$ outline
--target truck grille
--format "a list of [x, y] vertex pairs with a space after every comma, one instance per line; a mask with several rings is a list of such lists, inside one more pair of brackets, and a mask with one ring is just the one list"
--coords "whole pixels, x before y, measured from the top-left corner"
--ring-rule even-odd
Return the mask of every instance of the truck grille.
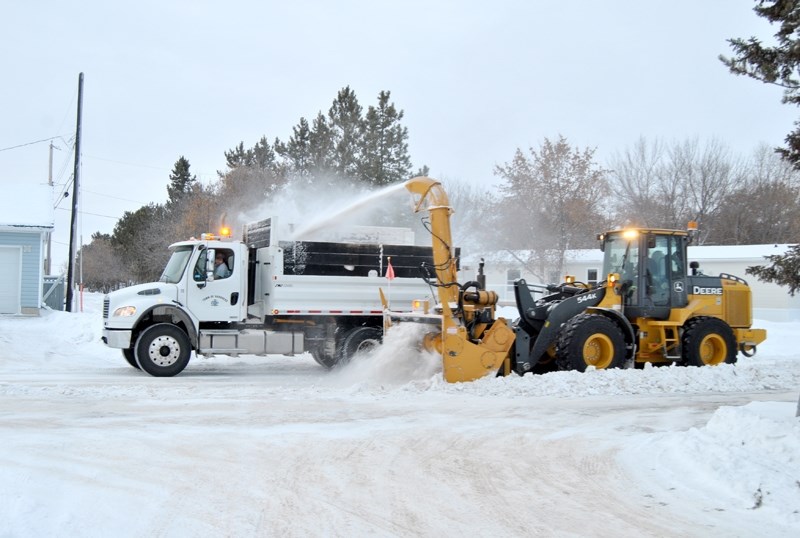
[[107, 319], [109, 317], [109, 313], [110, 301], [108, 297], [104, 298], [103, 307], [103, 319]]

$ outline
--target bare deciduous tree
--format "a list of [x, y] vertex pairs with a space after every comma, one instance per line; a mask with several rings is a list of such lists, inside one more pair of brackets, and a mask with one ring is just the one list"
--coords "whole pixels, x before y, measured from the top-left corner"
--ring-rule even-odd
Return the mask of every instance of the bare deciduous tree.
[[611, 164], [611, 177], [618, 200], [616, 204], [617, 220], [621, 223], [676, 229], [684, 227], [689, 220], [697, 220], [701, 226], [701, 241], [713, 233], [715, 216], [726, 196], [741, 179], [741, 169], [725, 146], [718, 141], [712, 140], [701, 146], [696, 139], [679, 142], [666, 146], [658, 140], [650, 144], [642, 137], [631, 148], [613, 158]]
[[[504, 179], [494, 210], [500, 246], [516, 249], [524, 249], [530, 252], [529, 267], [550, 267], [562, 274], [566, 250], [594, 246], [595, 234], [608, 226], [608, 219], [604, 211], [608, 191], [607, 172], [594, 162], [594, 149], [587, 148], [582, 150], [572, 147], [562, 135], [555, 142], [545, 139], [539, 149], [530, 148], [527, 156], [518, 148], [511, 163], [495, 167], [495, 174]], [[549, 275], [537, 275], [543, 279], [549, 279]]]

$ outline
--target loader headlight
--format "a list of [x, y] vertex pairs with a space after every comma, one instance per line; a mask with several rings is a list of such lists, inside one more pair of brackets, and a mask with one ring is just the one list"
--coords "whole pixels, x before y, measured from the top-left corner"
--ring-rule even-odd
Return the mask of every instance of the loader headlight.
[[136, 314], [136, 308], [133, 306], [126, 306], [115, 309], [113, 316], [118, 317], [128, 317]]

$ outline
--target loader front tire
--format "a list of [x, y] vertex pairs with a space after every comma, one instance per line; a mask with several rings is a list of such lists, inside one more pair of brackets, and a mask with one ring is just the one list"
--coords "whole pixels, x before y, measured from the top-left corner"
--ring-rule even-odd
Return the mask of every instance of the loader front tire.
[[624, 336], [618, 325], [608, 318], [599, 314], [582, 313], [574, 317], [564, 324], [559, 336], [556, 347], [556, 361], [560, 370], [575, 370], [584, 372], [590, 365], [597, 369], [619, 368], [623, 366], [625, 361], [625, 347]]
[[729, 325], [720, 319], [711, 317], [698, 317], [690, 320], [686, 323], [682, 338], [683, 362], [690, 366], [699, 366], [716, 365], [724, 363], [733, 364], [737, 361], [737, 347], [733, 332]]
[[136, 347], [136, 357], [137, 363], [142, 370], [153, 376], [160, 377], [169, 377], [177, 375], [185, 368], [189, 361], [191, 353], [191, 345], [188, 337], [185, 332], [178, 327], [168, 323], [160, 323], [149, 327], [142, 332], [137, 340]]

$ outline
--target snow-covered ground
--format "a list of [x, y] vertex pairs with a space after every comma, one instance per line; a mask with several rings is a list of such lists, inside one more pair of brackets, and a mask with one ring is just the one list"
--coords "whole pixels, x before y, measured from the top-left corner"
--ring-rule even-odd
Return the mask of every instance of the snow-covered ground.
[[739, 365], [700, 369], [671, 367], [483, 379], [469, 384], [444, 384], [437, 358], [414, 351], [417, 335], [398, 329], [380, 353], [329, 373], [307, 356], [193, 359], [186, 370], [176, 378], [152, 378], [128, 366], [119, 352], [101, 344], [100, 295], [89, 295], [84, 314], [49, 312], [38, 318], [2, 317], [0, 326], [0, 536], [719, 536], [800, 536], [800, 419], [795, 418], [800, 381], [800, 323], [757, 323], [770, 333], [755, 358], [740, 358]]

